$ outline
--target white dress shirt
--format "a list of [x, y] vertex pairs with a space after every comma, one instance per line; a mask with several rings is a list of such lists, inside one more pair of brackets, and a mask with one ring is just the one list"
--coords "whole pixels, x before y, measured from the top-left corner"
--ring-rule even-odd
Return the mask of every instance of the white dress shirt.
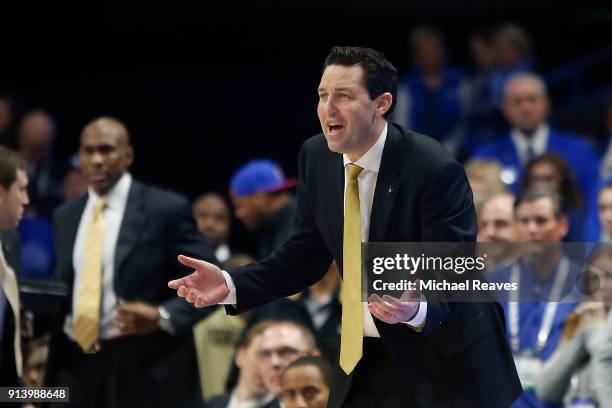
[[[104, 233], [102, 256], [102, 298], [100, 328], [100, 339], [108, 338], [119, 334], [119, 330], [113, 322], [117, 303], [117, 298], [113, 286], [115, 251], [118, 237], [132, 181], [131, 175], [126, 172], [106, 195], [106, 206], [102, 212]], [[73, 338], [73, 316], [75, 315], [83, 272], [85, 244], [88, 228], [91, 223], [95, 206], [100, 197], [93, 189], [89, 188], [89, 196], [79, 224], [73, 251], [73, 263], [75, 274], [72, 301], [72, 314], [67, 317], [64, 330], [69, 337]]]
[[511, 129], [511, 137], [518, 153], [519, 159], [523, 166], [527, 164], [528, 160], [528, 149], [530, 144], [536, 157], [545, 153], [546, 153], [547, 149], [549, 130], [548, 124], [541, 124], [536, 130], [531, 137], [526, 135], [518, 129]]
[[[375, 189], [386, 138], [388, 125], [386, 125], [375, 144], [360, 158], [353, 163], [364, 169], [360, 174], [358, 178], [360, 205], [361, 224], [362, 242], [368, 242], [371, 212]], [[372, 316], [367, 307], [367, 303], [363, 301], [364, 325], [364, 337], [380, 337]], [[420, 303], [419, 311], [411, 321], [405, 323], [414, 328], [420, 330], [424, 327], [426, 318], [427, 308], [427, 302], [423, 299]], [[230, 276], [227, 272], [223, 271], [230, 293], [221, 304], [236, 304], [236, 291], [235, 286]], [[347, 155], [343, 155], [343, 160], [345, 168], [345, 187], [348, 176], [346, 164], [352, 163]]]

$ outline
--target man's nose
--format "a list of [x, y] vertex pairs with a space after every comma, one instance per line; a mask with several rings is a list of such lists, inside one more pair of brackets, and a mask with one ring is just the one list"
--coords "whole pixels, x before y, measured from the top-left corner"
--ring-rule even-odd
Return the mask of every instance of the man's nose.
[[298, 393], [297, 395], [296, 402], [296, 407], [301, 408], [308, 408], [308, 405], [305, 399], [302, 395], [303, 394]]
[[97, 164], [101, 164], [103, 161], [103, 155], [99, 152], [94, 152], [92, 156], [92, 163]]
[[337, 112], [337, 106], [335, 101], [331, 98], [329, 98], [324, 104], [324, 110], [329, 114], [333, 114]]
[[536, 233], [538, 229], [537, 224], [535, 221], [530, 221], [528, 224], [528, 230], [531, 234], [535, 234]]
[[485, 235], [490, 238], [494, 237], [495, 235], [495, 229], [494, 225], [490, 224], [485, 227]]

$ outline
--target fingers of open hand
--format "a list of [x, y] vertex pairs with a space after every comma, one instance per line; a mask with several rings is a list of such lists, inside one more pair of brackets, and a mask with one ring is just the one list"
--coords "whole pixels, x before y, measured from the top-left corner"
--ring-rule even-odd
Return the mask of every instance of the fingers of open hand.
[[183, 255], [179, 255], [178, 257], [178, 261], [182, 264], [191, 268], [196, 269], [206, 264], [205, 261], [203, 261]]
[[374, 295], [370, 297], [368, 306], [373, 315], [379, 319], [388, 323], [393, 323], [397, 322], [397, 316], [399, 318], [398, 307], [391, 304], [385, 301], [378, 296]]
[[372, 295], [369, 299], [369, 305], [370, 311], [379, 319], [388, 323], [395, 323], [408, 321], [417, 313], [419, 306], [419, 301], [401, 301], [390, 296], [384, 295], [382, 298], [377, 295]]
[[188, 288], [185, 286], [179, 286], [177, 290], [177, 295], [184, 298], [186, 297], [188, 292]]

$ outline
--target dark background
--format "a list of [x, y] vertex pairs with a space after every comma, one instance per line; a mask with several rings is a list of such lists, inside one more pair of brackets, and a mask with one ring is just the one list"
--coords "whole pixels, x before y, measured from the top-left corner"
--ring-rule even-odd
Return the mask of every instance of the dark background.
[[[378, 1], [324, 2], [261, 1], [244, 4], [236, 2], [140, 1], [69, 5], [21, 3], [14, 16], [2, 15], [4, 40], [0, 89], [20, 97], [23, 111], [41, 107], [56, 117], [58, 126], [57, 154], [65, 158], [77, 150], [79, 132], [90, 119], [107, 113], [123, 120], [130, 130], [137, 158], [132, 171], [137, 178], [182, 192], [192, 198], [208, 189], [226, 193], [229, 178], [236, 168], [251, 158], [270, 157], [279, 161], [289, 175], [295, 175], [299, 146], [306, 138], [320, 131], [316, 114], [316, 89], [324, 57], [332, 45], [364, 45], [384, 51], [402, 73], [409, 69], [410, 57], [406, 37], [417, 24], [428, 23], [439, 27], [446, 36], [451, 63], [469, 67], [468, 36], [475, 31], [509, 21], [521, 24], [533, 38], [537, 67], [542, 73], [612, 45], [612, 6], [585, 1], [568, 3], [479, 1], [382, 2]], [[597, 109], [586, 109], [586, 113], [572, 113], [555, 119], [570, 128], [597, 134], [602, 131]], [[586, 88], [593, 90], [612, 84], [612, 65], [609, 59], [594, 67], [581, 80]]]

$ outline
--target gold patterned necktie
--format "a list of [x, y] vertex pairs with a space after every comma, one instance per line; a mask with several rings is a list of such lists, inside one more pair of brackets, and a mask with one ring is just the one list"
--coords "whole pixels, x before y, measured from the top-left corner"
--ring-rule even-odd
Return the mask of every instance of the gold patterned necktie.
[[0, 244], [0, 285], [6, 297], [7, 301], [10, 305], [13, 313], [15, 327], [13, 340], [15, 360], [17, 374], [20, 378], [22, 376], [23, 358], [21, 348], [21, 329], [19, 296], [19, 292], [16, 275], [13, 269], [7, 264], [2, 247]]
[[348, 164], [348, 179], [346, 184], [344, 217], [343, 246], [343, 283], [341, 296], [342, 304], [342, 314], [340, 360], [340, 365], [346, 374], [350, 374], [362, 356], [363, 332], [363, 313], [361, 301], [361, 221], [358, 182], [357, 178], [363, 169], [355, 164]]
[[102, 254], [104, 231], [102, 212], [106, 206], [106, 202], [104, 198], [99, 198], [95, 206], [91, 222], [88, 229], [85, 244], [83, 273], [81, 277], [76, 310], [76, 316], [74, 330], [74, 338], [84, 351], [90, 351], [99, 338], [100, 313], [101, 295], [102, 271]]

